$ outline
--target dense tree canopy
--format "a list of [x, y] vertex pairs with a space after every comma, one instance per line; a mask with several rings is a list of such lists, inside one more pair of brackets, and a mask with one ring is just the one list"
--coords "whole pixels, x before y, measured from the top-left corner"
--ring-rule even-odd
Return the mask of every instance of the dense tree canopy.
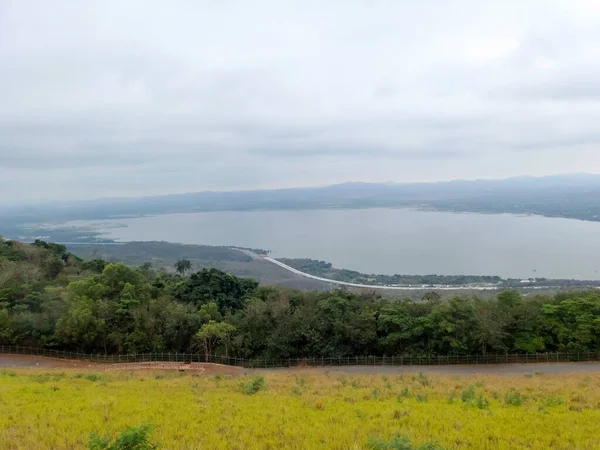
[[84, 261], [71, 255], [63, 246], [37, 241], [32, 245], [0, 240], [0, 343], [36, 346], [96, 353], [187, 352], [194, 351], [250, 357], [292, 358], [375, 355], [480, 354], [506, 352], [569, 351], [575, 352], [600, 351], [600, 291], [563, 292], [553, 297], [540, 296], [523, 298], [517, 291], [503, 291], [496, 298], [456, 297], [443, 301], [438, 295], [428, 294], [420, 301], [383, 299], [374, 294], [359, 294], [346, 291], [312, 292], [258, 285], [254, 280], [239, 278], [215, 269], [205, 269], [185, 277], [154, 269], [149, 265], [133, 268], [120, 263], [110, 264], [98, 259]]

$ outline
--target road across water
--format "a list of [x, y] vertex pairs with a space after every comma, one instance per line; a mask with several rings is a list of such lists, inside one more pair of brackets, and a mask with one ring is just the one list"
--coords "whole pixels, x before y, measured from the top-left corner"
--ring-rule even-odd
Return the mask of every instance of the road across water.
[[[267, 256], [263, 256], [262, 259], [276, 265], [293, 273], [304, 277], [336, 285], [360, 288], [365, 289], [397, 290], [406, 291], [421, 291], [425, 289], [448, 291], [461, 291], [465, 290], [488, 291], [495, 291], [505, 289], [505, 287], [493, 286], [465, 285], [430, 285], [408, 286], [386, 285], [371, 285], [354, 283], [334, 280], [316, 276], [296, 269], [277, 260]], [[522, 289], [530, 289], [534, 290], [549, 289], [558, 289], [560, 286], [529, 286], [525, 285], [520, 287]], [[248, 254], [252, 252], [244, 252]]]
[[264, 260], [279, 266], [291, 272], [304, 277], [336, 285], [360, 288], [391, 290], [421, 290], [426, 289], [445, 290], [449, 291], [456, 290], [466, 290], [464, 289], [485, 291], [486, 290], [498, 290], [499, 288], [495, 286], [475, 286], [465, 285], [455, 286], [437, 285], [429, 286], [425, 285], [419, 286], [405, 286], [383, 285], [370, 285], [347, 282], [339, 281], [320, 277], [301, 271], [270, 257], [264, 256]]

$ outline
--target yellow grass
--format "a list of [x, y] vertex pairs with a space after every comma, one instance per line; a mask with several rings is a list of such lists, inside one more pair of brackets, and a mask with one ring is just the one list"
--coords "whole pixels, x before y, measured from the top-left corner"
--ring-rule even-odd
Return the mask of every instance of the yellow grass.
[[[365, 449], [369, 437], [388, 438], [398, 434], [408, 437], [416, 446], [431, 440], [446, 448], [501, 449], [600, 449], [600, 375], [466, 376], [460, 377], [405, 374], [401, 376], [324, 374], [313, 371], [264, 373], [267, 389], [250, 396], [243, 393], [239, 383], [255, 377], [224, 378], [175, 373], [141, 372], [99, 372], [97, 381], [89, 372], [81, 374], [68, 370], [0, 370], [0, 449], [85, 449], [90, 433], [114, 434], [125, 428], [146, 422], [155, 425], [151, 440], [171, 449]], [[525, 400], [519, 407], [519, 396]]]

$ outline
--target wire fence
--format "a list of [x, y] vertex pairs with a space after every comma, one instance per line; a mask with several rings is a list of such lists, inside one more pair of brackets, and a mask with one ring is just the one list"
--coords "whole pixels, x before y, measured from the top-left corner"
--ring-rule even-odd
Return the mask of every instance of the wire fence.
[[449, 355], [445, 356], [437, 355], [415, 356], [408, 355], [388, 356], [323, 357], [303, 358], [280, 358], [276, 359], [264, 358], [245, 358], [217, 355], [207, 355], [200, 353], [149, 353], [117, 355], [111, 354], [99, 354], [83, 353], [31, 347], [0, 345], [0, 354], [33, 355], [64, 359], [78, 360], [108, 364], [151, 362], [179, 362], [184, 363], [205, 362], [251, 368], [304, 367], [351, 366], [418, 366], [443, 365], [511, 364], [563, 362], [600, 362], [600, 352], [574, 352], [468, 355]]
[[140, 353], [121, 355], [82, 353], [14, 345], [0, 345], [0, 353], [4, 354], [45, 356], [52, 358], [68, 359], [95, 362], [107, 364], [115, 364], [149, 362], [179, 362], [183, 363], [200, 362], [207, 362], [232, 366], [255, 368], [300, 367], [355, 366], [433, 366], [479, 364], [511, 364], [565, 362], [600, 362], [600, 352], [538, 353], [470, 355], [452, 355], [442, 356], [438, 355], [416, 356], [407, 355], [393, 356], [348, 356], [329, 358], [324, 357], [312, 358], [240, 358], [233, 356], [207, 355], [200, 353]]

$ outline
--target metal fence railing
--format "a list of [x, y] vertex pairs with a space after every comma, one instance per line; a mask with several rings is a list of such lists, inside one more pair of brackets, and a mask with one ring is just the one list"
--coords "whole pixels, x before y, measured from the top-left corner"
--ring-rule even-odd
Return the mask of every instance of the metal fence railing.
[[303, 358], [281, 358], [277, 359], [263, 358], [256, 358], [250, 359], [237, 357], [217, 355], [206, 355], [199, 353], [150, 353], [117, 355], [113, 354], [100, 354], [84, 353], [32, 347], [0, 345], [0, 354], [33, 355], [64, 359], [78, 360], [110, 364], [146, 362], [207, 362], [235, 366], [254, 368], [300, 367], [304, 366], [315, 367], [340, 366], [407, 366], [450, 365], [503, 364], [569, 362], [600, 362], [600, 352], [568, 352], [546, 353], [505, 354], [469, 355], [437, 355], [415, 356], [408, 355], [388, 356], [323, 357]]

